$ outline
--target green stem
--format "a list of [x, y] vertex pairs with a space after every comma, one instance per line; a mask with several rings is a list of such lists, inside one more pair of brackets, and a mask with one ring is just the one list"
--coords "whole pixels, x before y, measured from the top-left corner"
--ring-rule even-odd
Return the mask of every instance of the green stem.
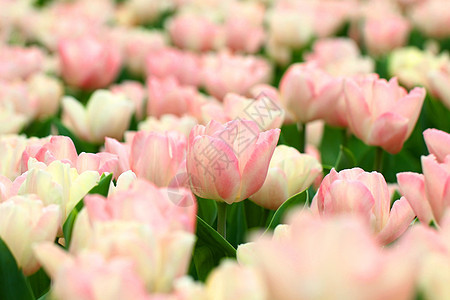
[[300, 147], [299, 151], [302, 153], [305, 153], [307, 139], [306, 138], [306, 127], [304, 124], [300, 123], [299, 122], [297, 127], [300, 134], [299, 139], [299, 143]]
[[374, 170], [380, 173], [382, 173], [383, 162], [383, 158], [384, 150], [380, 147], [376, 147], [375, 154], [374, 166]]
[[224, 237], [226, 240], [226, 229], [227, 209], [227, 203], [223, 202], [217, 202], [218, 214], [217, 225], [217, 229], [218, 233]]

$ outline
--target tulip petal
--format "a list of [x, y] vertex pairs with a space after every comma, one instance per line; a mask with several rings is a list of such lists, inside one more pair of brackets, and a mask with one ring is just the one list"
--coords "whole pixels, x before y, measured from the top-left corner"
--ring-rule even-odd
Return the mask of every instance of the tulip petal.
[[370, 145], [380, 146], [389, 153], [394, 154], [398, 153], [402, 148], [405, 141], [407, 137], [408, 125], [408, 119], [394, 113], [389, 112], [382, 115], [376, 119], [374, 123], [371, 131], [366, 142]]
[[439, 162], [444, 162], [446, 155], [450, 154], [450, 134], [440, 130], [436, 129], [428, 129], [423, 132], [423, 134], [429, 153], [435, 155]]
[[425, 191], [425, 180], [424, 175], [410, 172], [397, 173], [397, 179], [399, 186], [400, 192], [405, 198], [408, 201], [414, 212], [422, 223], [429, 224], [432, 219], [433, 221], [433, 215], [430, 204], [426, 198]]
[[395, 201], [391, 210], [389, 218], [387, 223], [383, 229], [378, 234], [377, 238], [383, 245], [388, 244], [397, 239], [400, 235], [404, 233], [414, 219], [415, 215], [411, 207], [406, 199], [403, 197], [399, 200]]

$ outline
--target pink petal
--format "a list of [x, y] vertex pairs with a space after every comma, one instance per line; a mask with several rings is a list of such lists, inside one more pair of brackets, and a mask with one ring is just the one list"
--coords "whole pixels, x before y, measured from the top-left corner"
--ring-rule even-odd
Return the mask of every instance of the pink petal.
[[380, 146], [381, 147], [388, 152], [394, 154], [398, 153], [402, 148], [405, 141], [407, 137], [408, 123], [408, 119], [393, 113], [389, 112], [382, 115], [378, 118], [375, 121], [372, 128], [367, 140], [365, 142], [370, 145]]
[[450, 154], [450, 134], [440, 130], [436, 129], [428, 129], [423, 132], [423, 134], [429, 153], [434, 154], [439, 162], [444, 162], [445, 156]]
[[411, 207], [406, 199], [403, 197], [399, 200], [395, 201], [391, 210], [389, 219], [387, 223], [383, 229], [378, 234], [377, 238], [381, 243], [385, 245], [390, 243], [395, 240], [404, 233], [414, 219], [415, 215]]
[[397, 179], [399, 186], [400, 193], [402, 194], [409, 203], [412, 208], [414, 212], [422, 223], [429, 224], [432, 219], [433, 221], [433, 215], [430, 204], [426, 198], [425, 191], [425, 180], [423, 175], [415, 173], [409, 172], [397, 173]]

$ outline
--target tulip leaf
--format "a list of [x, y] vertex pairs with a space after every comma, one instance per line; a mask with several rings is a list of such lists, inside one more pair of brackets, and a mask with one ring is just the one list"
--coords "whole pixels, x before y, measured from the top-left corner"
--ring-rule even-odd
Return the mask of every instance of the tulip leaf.
[[25, 300], [30, 299], [34, 300], [33, 292], [27, 282], [26, 278], [21, 270], [20, 271], [14, 257], [5, 242], [0, 238], [0, 299], [5, 300]]
[[21, 132], [29, 137], [40, 137], [40, 138], [49, 136], [51, 133], [52, 118], [47, 118], [49, 119], [41, 120], [35, 120], [25, 127]]
[[260, 206], [248, 199], [247, 199], [243, 201], [245, 210], [245, 214], [247, 226], [248, 229], [254, 228], [265, 227], [267, 219], [268, 216], [271, 211]]
[[198, 278], [203, 281], [206, 279], [210, 271], [219, 265], [221, 260], [226, 257], [235, 258], [236, 256], [236, 249], [215, 230], [199, 217], [197, 215], [197, 226], [196, 231], [197, 241], [194, 248], [193, 255], [193, 260]]
[[301, 140], [302, 134], [298, 128], [298, 124], [291, 124], [287, 125], [284, 125], [281, 127], [281, 131], [279, 140], [278, 145], [283, 144], [288, 146], [293, 147], [302, 152], [301, 150], [304, 147]]
[[214, 223], [217, 217], [217, 204], [215, 200], [202, 198], [197, 196], [197, 200], [198, 210], [197, 215], [209, 225], [214, 227]]
[[308, 199], [308, 191], [306, 190], [302, 192], [295, 195], [291, 197], [282, 204], [277, 210], [273, 216], [266, 230], [266, 232], [269, 230], [274, 230], [282, 221], [288, 211], [295, 207], [299, 207], [304, 204], [307, 203]]
[[240, 244], [244, 243], [246, 238], [247, 230], [247, 225], [245, 211], [244, 203], [245, 202], [241, 201], [228, 206], [227, 219], [227, 239], [233, 247], [237, 247]]
[[337, 160], [335, 164], [335, 168], [338, 172], [344, 169], [348, 169], [352, 168], [356, 166], [356, 159], [353, 153], [347, 148], [341, 145]]
[[37, 272], [27, 277], [28, 282], [32, 290], [35, 297], [36, 298], [38, 298], [42, 296], [49, 291], [51, 282], [50, 278], [48, 276], [45, 271], [41, 268], [37, 271]]
[[[63, 232], [65, 240], [65, 245], [66, 249], [69, 249], [71, 238], [73, 227], [78, 214], [84, 206], [83, 197], [71, 211], [63, 225]], [[106, 176], [103, 173], [98, 184], [91, 189], [87, 194], [98, 194], [106, 197], [108, 193], [113, 174], [112, 173]]]
[[67, 136], [71, 138], [77, 150], [77, 153], [80, 154], [81, 152], [94, 153], [98, 152], [99, 148], [99, 146], [82, 140], [79, 138], [69, 129], [58, 119], [57, 118], [53, 118], [52, 122], [54, 126], [55, 126], [57, 130], [59, 135]]

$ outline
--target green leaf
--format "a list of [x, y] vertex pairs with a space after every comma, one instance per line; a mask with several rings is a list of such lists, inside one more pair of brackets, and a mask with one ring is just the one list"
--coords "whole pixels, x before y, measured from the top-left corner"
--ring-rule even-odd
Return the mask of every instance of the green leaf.
[[200, 197], [195, 197], [197, 198], [197, 202], [198, 208], [197, 215], [208, 224], [211, 226], [214, 226], [214, 223], [217, 217], [217, 204], [215, 200], [202, 198]]
[[239, 201], [241, 202], [234, 203], [228, 206], [227, 219], [227, 239], [233, 247], [237, 247], [240, 244], [244, 243], [246, 238], [247, 230], [247, 226], [245, 213], [245, 209], [243, 201]]
[[[83, 197], [71, 211], [63, 225], [63, 232], [65, 240], [65, 249], [69, 249], [73, 227], [78, 214], [84, 206], [84, 199]], [[112, 179], [113, 173], [106, 176], [102, 173], [99, 183], [90, 190], [87, 194], [99, 194], [106, 197], [108, 193], [109, 187]]]
[[270, 210], [265, 209], [248, 199], [247, 199], [243, 201], [244, 205], [245, 216], [248, 229], [252, 228], [265, 227], [267, 217], [270, 212]]
[[77, 150], [78, 155], [82, 152], [93, 153], [97, 153], [99, 149], [99, 145], [97, 145], [84, 141], [79, 138], [70, 130], [58, 119], [57, 118], [53, 118], [52, 120], [52, 124], [56, 127], [57, 130], [59, 135], [62, 135], [67, 136], [71, 138]]
[[48, 292], [50, 288], [51, 281], [47, 274], [46, 273], [41, 267], [37, 272], [27, 277], [28, 282], [32, 290], [35, 297], [36, 298], [38, 298], [42, 296]]
[[5, 242], [0, 238], [0, 299], [5, 300], [27, 300], [29, 299], [34, 300], [33, 292], [27, 282], [26, 278], [21, 270], [19, 270], [18, 266], [13, 256]]
[[199, 217], [197, 215], [197, 227], [196, 231], [197, 241], [193, 253], [193, 260], [197, 274], [198, 279], [204, 281], [211, 270], [218, 266], [221, 260], [226, 257], [235, 258], [236, 256], [236, 249], [229, 243], [215, 230]]
[[285, 217], [287, 212], [293, 208], [298, 207], [307, 203], [308, 199], [308, 194], [307, 190], [304, 191], [295, 195], [291, 197], [282, 204], [277, 210], [271, 220], [268, 227], [267, 227], [266, 231], [275, 229], [277, 225], [281, 224], [283, 217]]
[[356, 159], [353, 153], [347, 148], [341, 145], [340, 148], [339, 154], [337, 160], [335, 164], [335, 168], [338, 172], [344, 169], [348, 169], [352, 168], [356, 166]]
[[21, 131], [21, 133], [26, 135], [29, 137], [40, 137], [40, 138], [49, 136], [51, 133], [52, 118], [47, 118], [49, 119], [41, 120], [35, 120], [32, 122], [25, 128]]
[[282, 125], [281, 130], [280, 136], [278, 144], [282, 144], [290, 146], [295, 148], [300, 151], [300, 149], [302, 149], [301, 133], [298, 128], [298, 124], [291, 124], [287, 125]]

